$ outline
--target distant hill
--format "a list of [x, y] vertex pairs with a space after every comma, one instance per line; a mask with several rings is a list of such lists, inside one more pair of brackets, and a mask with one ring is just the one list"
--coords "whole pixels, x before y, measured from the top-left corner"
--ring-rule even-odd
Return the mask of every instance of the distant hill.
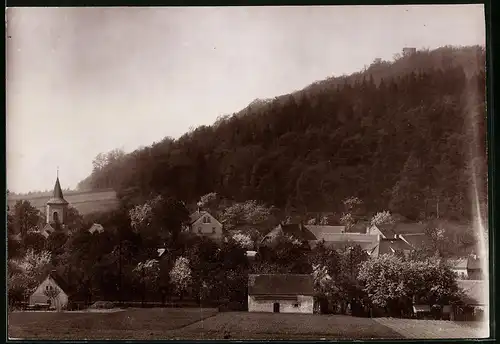
[[148, 198], [153, 193], [162, 191], [188, 202], [195, 202], [200, 195], [214, 191], [225, 197], [236, 200], [255, 199], [280, 208], [289, 213], [305, 213], [321, 211], [343, 213], [342, 200], [352, 195], [363, 199], [366, 213], [387, 209], [413, 219], [433, 217], [456, 219], [470, 219], [472, 174], [476, 174], [482, 210], [486, 208], [485, 85], [485, 52], [483, 47], [444, 47], [431, 51], [419, 51], [391, 62], [378, 60], [358, 73], [347, 76], [331, 77], [314, 83], [297, 92], [263, 101], [257, 100], [234, 115], [221, 118], [212, 126], [201, 126], [176, 140], [168, 139], [115, 159], [97, 169], [85, 179], [85, 185], [93, 189], [112, 188], [118, 192], [118, 197], [133, 203]]
[[[100, 212], [115, 209], [118, 205], [118, 199], [114, 190], [108, 189], [109, 190], [93, 191], [76, 191], [63, 193], [65, 198], [71, 206], [77, 209], [80, 214], [85, 215], [96, 212]], [[13, 196], [9, 195], [8, 200], [8, 206], [13, 207], [18, 200], [26, 200], [41, 211], [45, 212], [46, 203], [52, 195], [52, 193], [48, 193], [44, 195], [37, 195], [33, 196], [27, 195], [15, 195]]]

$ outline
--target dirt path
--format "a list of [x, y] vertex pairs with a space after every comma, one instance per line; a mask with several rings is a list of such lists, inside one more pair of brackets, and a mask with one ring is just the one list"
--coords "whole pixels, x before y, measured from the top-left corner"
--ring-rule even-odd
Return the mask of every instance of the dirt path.
[[383, 325], [397, 332], [406, 338], [417, 339], [434, 339], [457, 338], [483, 338], [488, 337], [488, 330], [476, 323], [457, 322], [438, 320], [422, 320], [408, 319], [386, 318], [375, 318], [374, 320]]

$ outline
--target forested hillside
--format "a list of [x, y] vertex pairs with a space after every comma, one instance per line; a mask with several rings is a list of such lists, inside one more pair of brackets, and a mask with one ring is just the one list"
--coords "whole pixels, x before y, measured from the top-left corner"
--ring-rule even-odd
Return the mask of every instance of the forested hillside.
[[431, 51], [420, 51], [410, 56], [399, 57], [392, 62], [377, 61], [359, 73], [317, 82], [298, 92], [264, 101], [257, 101], [238, 113], [219, 119], [211, 126], [201, 126], [175, 140], [169, 138], [129, 154], [111, 152], [109, 162], [104, 155], [94, 166], [94, 172], [78, 186], [84, 189], [114, 188], [125, 201], [139, 202], [156, 193], [164, 192], [187, 202], [195, 202], [200, 196], [213, 191], [226, 198], [238, 201], [253, 199], [275, 206], [289, 213], [340, 212], [345, 197], [356, 196], [363, 200], [367, 213], [388, 209], [412, 219], [436, 217], [465, 220], [472, 218], [472, 181], [475, 174], [482, 205], [486, 206], [486, 175], [485, 51], [480, 47], [451, 48], [447, 47]]

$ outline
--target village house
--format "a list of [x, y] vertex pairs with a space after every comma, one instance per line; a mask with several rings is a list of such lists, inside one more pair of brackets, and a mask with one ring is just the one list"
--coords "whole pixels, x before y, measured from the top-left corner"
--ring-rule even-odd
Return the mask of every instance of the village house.
[[104, 228], [101, 224], [95, 223], [87, 230], [92, 234], [96, 233], [100, 233], [104, 232]]
[[483, 280], [459, 280], [458, 285], [464, 292], [465, 294], [461, 301], [462, 305], [454, 307], [454, 311], [452, 316], [452, 320], [469, 320], [479, 319], [487, 314], [489, 301], [488, 282]]
[[484, 279], [484, 275], [482, 270], [482, 262], [480, 258], [473, 254], [468, 257], [467, 262], [467, 270], [468, 278], [471, 280], [480, 280]]
[[46, 307], [49, 309], [61, 310], [67, 307], [69, 299], [68, 291], [69, 289], [65, 281], [54, 271], [51, 271], [42, 281], [33, 293], [29, 298], [29, 305], [32, 307], [39, 306]]
[[281, 224], [271, 231], [262, 239], [261, 244], [265, 245], [271, 242], [279, 235], [286, 235], [307, 244], [312, 248], [321, 243], [327, 247], [339, 249], [354, 246], [359, 246], [372, 257], [376, 257], [382, 254], [393, 253], [399, 251], [408, 254], [416, 248], [400, 236], [394, 234], [393, 236], [382, 234], [384, 233], [373, 231], [368, 231], [364, 233], [350, 232], [346, 232], [344, 226], [324, 226], [293, 224]]
[[468, 279], [468, 269], [467, 271], [468, 259], [466, 258], [461, 258], [457, 259], [448, 259], [447, 264], [450, 268], [457, 276], [460, 279]]
[[426, 231], [425, 232], [426, 225], [421, 223], [411, 222], [397, 222], [389, 224], [372, 225], [367, 228], [366, 234], [379, 235], [383, 238], [396, 238], [401, 235], [405, 236], [410, 235], [424, 235]]
[[262, 274], [260, 275], [249, 275], [248, 286], [248, 312], [255, 312], [292, 313], [307, 313], [312, 314], [314, 310], [314, 296], [313, 279], [311, 275], [288, 274]]
[[415, 249], [409, 243], [405, 241], [400, 238], [379, 238], [375, 247], [367, 253], [372, 257], [377, 257], [384, 254], [393, 254], [398, 252], [403, 253], [406, 257]]
[[208, 237], [215, 240], [221, 240], [223, 235], [223, 227], [221, 223], [213, 216], [209, 212], [198, 209], [198, 210], [190, 215], [190, 222], [185, 230], [189, 231], [195, 234]]
[[482, 269], [481, 262], [480, 258], [472, 254], [467, 257], [464, 257], [456, 259], [448, 259], [447, 262], [448, 266], [456, 273], [458, 278], [464, 280], [482, 280], [484, 277]]

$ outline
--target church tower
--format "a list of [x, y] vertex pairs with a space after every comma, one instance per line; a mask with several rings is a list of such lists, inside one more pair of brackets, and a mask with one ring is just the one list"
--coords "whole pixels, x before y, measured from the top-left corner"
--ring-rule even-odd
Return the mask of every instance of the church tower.
[[65, 200], [63, 195], [58, 176], [58, 173], [56, 181], [54, 188], [53, 197], [46, 203], [46, 224], [55, 224], [59, 223], [60, 225], [64, 225], [67, 208], [69, 203]]

